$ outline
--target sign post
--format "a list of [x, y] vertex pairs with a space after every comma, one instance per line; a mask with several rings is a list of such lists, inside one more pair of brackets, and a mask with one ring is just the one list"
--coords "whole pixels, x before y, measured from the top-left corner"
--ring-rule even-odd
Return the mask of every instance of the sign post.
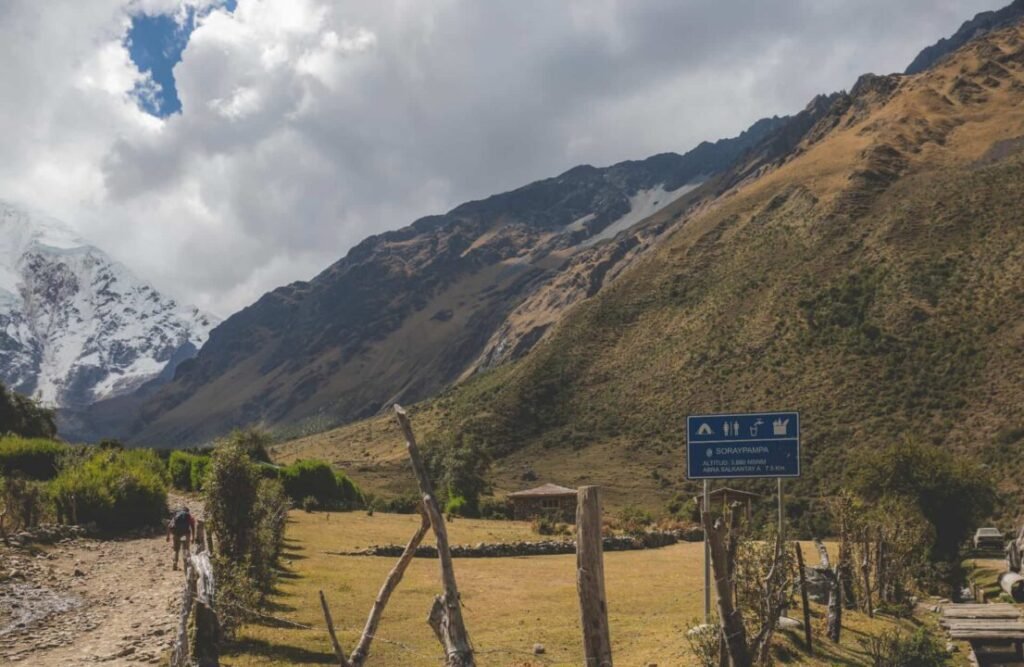
[[[800, 476], [800, 425], [798, 412], [769, 412], [759, 413], [696, 415], [687, 417], [687, 479], [703, 481], [703, 496], [702, 511], [710, 511], [709, 480], [714, 479], [745, 478], [777, 478], [779, 536], [783, 534], [783, 509], [782, 478]], [[705, 531], [704, 566], [704, 612], [705, 624], [710, 623], [711, 594], [710, 587], [711, 581], [709, 545]]]

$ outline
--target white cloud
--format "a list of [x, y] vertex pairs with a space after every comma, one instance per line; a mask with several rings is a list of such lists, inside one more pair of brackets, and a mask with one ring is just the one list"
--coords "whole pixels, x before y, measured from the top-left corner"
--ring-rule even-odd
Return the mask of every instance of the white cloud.
[[[64, 218], [157, 285], [183, 299], [226, 316], [281, 283], [312, 277], [368, 234], [402, 226], [426, 214], [559, 172], [580, 162], [603, 164], [669, 150], [684, 151], [700, 141], [734, 135], [761, 116], [796, 112], [815, 94], [847, 87], [863, 72], [901, 70], [919, 49], [999, 0], [767, 0], [574, 0], [565, 4], [540, 0], [379, 0], [345, 3], [322, 0], [240, 0], [234, 15], [215, 8], [202, 17], [174, 73], [183, 112], [160, 121], [140, 111], [128, 91], [155, 85], [131, 63], [123, 42], [132, 12], [186, 14], [183, 0], [8, 0], [0, 4], [0, 134], [0, 197], [15, 198]], [[188, 0], [190, 7], [206, 10], [219, 4], [214, 0]]]

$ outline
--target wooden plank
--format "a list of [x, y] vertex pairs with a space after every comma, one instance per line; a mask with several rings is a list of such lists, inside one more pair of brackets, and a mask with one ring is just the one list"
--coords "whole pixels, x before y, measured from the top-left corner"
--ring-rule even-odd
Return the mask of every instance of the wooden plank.
[[951, 638], [956, 639], [981, 640], [990, 640], [1011, 641], [1024, 639], [1024, 631], [1001, 631], [971, 630], [962, 630], [960, 631], [950, 631]]

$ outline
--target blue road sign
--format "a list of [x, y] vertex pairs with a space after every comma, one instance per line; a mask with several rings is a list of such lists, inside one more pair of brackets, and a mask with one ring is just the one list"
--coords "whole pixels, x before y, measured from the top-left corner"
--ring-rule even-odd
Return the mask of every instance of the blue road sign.
[[771, 412], [765, 413], [722, 414], [688, 416], [687, 421], [687, 478], [692, 479], [798, 477], [800, 473], [800, 435], [799, 412]]

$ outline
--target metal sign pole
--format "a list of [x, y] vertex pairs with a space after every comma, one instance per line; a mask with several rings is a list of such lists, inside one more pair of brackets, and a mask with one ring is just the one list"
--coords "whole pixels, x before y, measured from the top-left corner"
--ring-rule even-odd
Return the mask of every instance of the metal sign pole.
[[781, 477], [777, 479], [778, 507], [778, 533], [780, 542], [784, 542], [784, 524], [783, 522], [784, 512], [782, 484], [782, 479]]
[[[710, 548], [708, 538], [707, 529], [705, 525], [704, 538], [704, 624], [710, 624], [711, 598], [711, 593], [710, 589], [711, 579]], [[703, 494], [702, 513], [706, 512], [710, 512], [709, 480], [705, 479], [703, 482]]]

